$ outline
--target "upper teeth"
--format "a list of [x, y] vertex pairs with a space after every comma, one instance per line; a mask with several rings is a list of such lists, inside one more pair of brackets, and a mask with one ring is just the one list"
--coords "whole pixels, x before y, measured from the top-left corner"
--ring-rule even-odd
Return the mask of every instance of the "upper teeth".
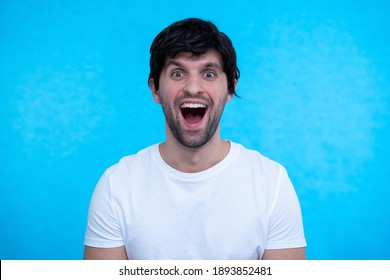
[[206, 108], [206, 105], [198, 103], [183, 103], [185, 104], [181, 105], [181, 108]]

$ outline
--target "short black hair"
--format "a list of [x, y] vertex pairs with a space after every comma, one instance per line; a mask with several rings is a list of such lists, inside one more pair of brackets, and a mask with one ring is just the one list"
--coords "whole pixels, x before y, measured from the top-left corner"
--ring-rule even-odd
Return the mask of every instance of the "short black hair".
[[189, 52], [195, 55], [201, 55], [214, 48], [221, 56], [223, 61], [223, 71], [227, 74], [228, 87], [229, 93], [237, 96], [235, 89], [235, 82], [240, 78], [240, 72], [237, 66], [236, 52], [229, 37], [218, 29], [212, 22], [196, 18], [190, 18], [175, 22], [164, 29], [156, 36], [150, 47], [150, 72], [148, 80], [153, 78], [156, 91], [159, 87], [159, 78], [164, 65], [165, 60], [167, 56], [174, 57], [181, 52]]

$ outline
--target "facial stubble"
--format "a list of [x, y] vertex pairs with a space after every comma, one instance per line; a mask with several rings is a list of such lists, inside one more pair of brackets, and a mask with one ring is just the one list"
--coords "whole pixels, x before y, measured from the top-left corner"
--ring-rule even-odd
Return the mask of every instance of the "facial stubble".
[[178, 103], [180, 103], [180, 100], [175, 101], [174, 108], [173, 108], [166, 103], [164, 99], [160, 97], [161, 99], [161, 103], [166, 122], [170, 130], [179, 143], [183, 146], [190, 149], [194, 149], [199, 148], [203, 146], [210, 141], [210, 140], [214, 135], [219, 125], [220, 121], [228, 95], [223, 95], [220, 99], [218, 103], [216, 104], [208, 100], [208, 107], [206, 115], [204, 117], [208, 116], [207, 125], [203, 130], [199, 131], [191, 131], [184, 129], [186, 128], [181, 127], [180, 118], [181, 113], [180, 109], [173, 109], [175, 108], [179, 108]]

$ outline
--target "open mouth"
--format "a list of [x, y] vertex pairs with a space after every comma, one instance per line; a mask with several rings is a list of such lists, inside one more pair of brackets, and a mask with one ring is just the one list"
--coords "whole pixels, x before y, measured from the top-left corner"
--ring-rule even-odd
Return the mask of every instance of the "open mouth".
[[180, 106], [181, 112], [183, 117], [187, 123], [193, 125], [201, 122], [206, 112], [207, 108], [207, 106], [203, 104], [197, 103], [185, 103]]

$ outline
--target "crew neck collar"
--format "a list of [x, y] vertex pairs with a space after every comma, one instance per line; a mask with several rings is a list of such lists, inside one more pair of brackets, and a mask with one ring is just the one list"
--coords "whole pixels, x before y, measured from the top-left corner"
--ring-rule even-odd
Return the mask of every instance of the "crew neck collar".
[[171, 175], [182, 179], [191, 181], [202, 180], [220, 172], [226, 168], [229, 165], [236, 155], [238, 150], [238, 146], [236, 143], [229, 141], [230, 145], [230, 149], [228, 153], [221, 161], [209, 168], [200, 172], [190, 173], [183, 172], [176, 169], [167, 164], [162, 157], [159, 150], [159, 146], [161, 143], [153, 145], [152, 148], [154, 157], [159, 167]]

